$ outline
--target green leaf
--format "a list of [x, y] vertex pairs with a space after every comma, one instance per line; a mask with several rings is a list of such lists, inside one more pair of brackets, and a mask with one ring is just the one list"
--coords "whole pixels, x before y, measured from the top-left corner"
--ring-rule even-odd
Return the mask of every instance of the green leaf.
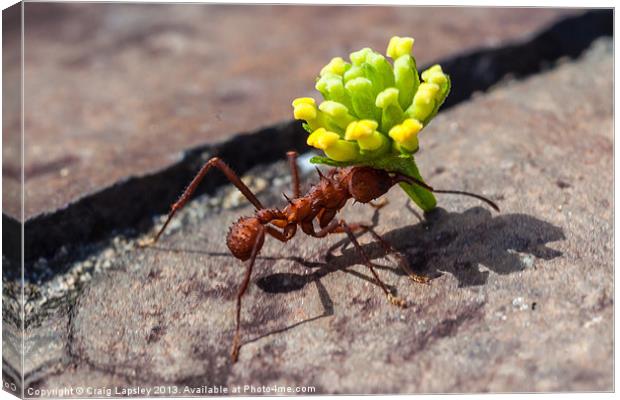
[[[436, 207], [437, 201], [433, 193], [418, 185], [412, 185], [404, 183], [400, 183], [401, 187], [409, 196], [423, 211], [428, 212]], [[411, 164], [406, 167], [402, 172], [419, 180], [424, 181], [420, 174], [412, 156], [411, 158]]]
[[317, 156], [315, 156], [310, 159], [310, 163], [315, 164], [319, 164], [328, 165], [334, 167], [341, 167], [339, 168], [346, 167], [356, 165], [358, 165], [354, 162], [341, 162], [333, 160], [327, 157]]

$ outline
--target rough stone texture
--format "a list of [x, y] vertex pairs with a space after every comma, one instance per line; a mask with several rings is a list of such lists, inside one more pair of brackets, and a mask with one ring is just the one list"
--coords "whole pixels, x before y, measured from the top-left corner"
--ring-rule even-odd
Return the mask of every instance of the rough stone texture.
[[[60, 340], [66, 339], [65, 358], [58, 358], [55, 369], [30, 380], [31, 387], [45, 389], [86, 384], [110, 387], [176, 385], [178, 391], [208, 385], [313, 385], [319, 393], [409, 393], [539, 391], [613, 391], [613, 349], [612, 100], [612, 42], [601, 41], [577, 62], [563, 63], [552, 70], [521, 82], [514, 82], [439, 115], [423, 134], [418, 161], [424, 175], [436, 188], [459, 188], [479, 192], [496, 200], [503, 211], [497, 214], [470, 198], [441, 195], [439, 208], [420, 219], [397, 188], [388, 193], [389, 204], [377, 211], [363, 205], [349, 205], [342, 215], [349, 221], [374, 221], [379, 232], [407, 255], [412, 267], [435, 278], [429, 285], [413, 284], [367, 235], [360, 238], [364, 248], [380, 268], [379, 275], [411, 304], [404, 311], [389, 304], [351, 247], [339, 248], [347, 241], [335, 236], [320, 241], [300, 235], [285, 245], [272, 239], [265, 243], [243, 306], [243, 344], [238, 365], [231, 365], [227, 356], [232, 336], [235, 292], [245, 269], [229, 255], [225, 243], [226, 227], [240, 216], [251, 214], [252, 207], [219, 208], [232, 189], [221, 191], [221, 197], [196, 199], [180, 214], [157, 247], [147, 250], [132, 249], [134, 243], [121, 240], [95, 254], [108, 265], [86, 278]], [[260, 197], [267, 203], [283, 203], [280, 193], [289, 186], [284, 162], [252, 172], [270, 182]]]
[[128, 177], [154, 171], [178, 159], [180, 151], [199, 144], [221, 141], [233, 135], [290, 119], [290, 98], [310, 93], [314, 77], [326, 59], [368, 46], [383, 50], [391, 34], [406, 34], [417, 38], [419, 45], [415, 51], [421, 65], [460, 51], [521, 39], [564, 15], [582, 12], [566, 9], [447, 8], [391, 7], [340, 7], [86, 4], [51, 4], [29, 3], [25, 7], [25, 131], [26, 219], [62, 207], [71, 201]]

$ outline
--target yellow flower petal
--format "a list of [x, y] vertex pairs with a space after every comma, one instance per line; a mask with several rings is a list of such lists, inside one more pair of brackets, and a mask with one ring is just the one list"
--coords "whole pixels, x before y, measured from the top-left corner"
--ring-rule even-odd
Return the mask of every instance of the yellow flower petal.
[[352, 64], [358, 66], [365, 62], [368, 54], [373, 52], [373, 50], [369, 48], [364, 48], [362, 49], [352, 53], [350, 53], [350, 57]]
[[437, 64], [431, 67], [426, 70], [421, 74], [422, 78], [425, 82], [437, 84], [441, 87], [447, 83], [447, 76], [442, 70], [441, 66]]
[[414, 96], [413, 103], [421, 105], [428, 104], [432, 103], [435, 99], [438, 93], [440, 88], [437, 84], [425, 82], [420, 84], [418, 90]]
[[436, 84], [440, 86], [444, 86], [447, 82], [447, 78], [445, 74], [441, 73], [431, 73], [426, 80], [428, 82]]
[[439, 64], [435, 64], [427, 69], [421, 73], [421, 76], [424, 81], [428, 81], [428, 77], [430, 74], [437, 73], [443, 73], [443, 71], [440, 65]]
[[320, 75], [321, 77], [327, 73], [331, 73], [342, 76], [345, 71], [345, 61], [340, 57], [335, 57], [321, 70]]
[[402, 124], [395, 126], [390, 130], [389, 135], [394, 141], [407, 150], [414, 151], [418, 146], [418, 142], [417, 135], [423, 126], [418, 120], [411, 118], [405, 120]]
[[324, 150], [333, 145], [340, 139], [340, 136], [336, 133], [328, 131], [324, 128], [319, 128], [312, 133], [307, 139], [307, 144], [314, 147], [319, 149]]
[[330, 158], [336, 161], [351, 161], [357, 158], [359, 154], [359, 149], [356, 143], [343, 140], [337, 140], [334, 144], [328, 147], [324, 150], [325, 154]]
[[294, 118], [297, 120], [303, 120], [307, 121], [316, 119], [317, 115], [317, 111], [315, 106], [306, 103], [302, 103], [294, 106]]
[[375, 150], [380, 148], [388, 139], [382, 134], [375, 130], [371, 135], [358, 139], [357, 142], [361, 150]]
[[398, 103], [399, 94], [399, 90], [395, 88], [387, 88], [378, 94], [376, 98], [375, 105], [380, 108], [384, 109], [388, 107], [389, 105]]
[[293, 100], [292, 104], [293, 106], [294, 107], [300, 104], [305, 104], [316, 105], [316, 103], [314, 99], [310, 97], [301, 97]]
[[354, 121], [349, 124], [346, 129], [345, 136], [345, 140], [358, 140], [367, 137], [371, 136], [378, 126], [377, 122], [373, 120], [361, 120], [357, 121]]
[[339, 135], [333, 132], [328, 131], [323, 128], [319, 128], [310, 135], [307, 140], [307, 144], [313, 147], [323, 150], [328, 157], [336, 161], [351, 161], [358, 157], [359, 153], [359, 146], [355, 143], [340, 139]]
[[409, 37], [401, 37], [395, 36], [390, 39], [386, 52], [386, 54], [394, 60], [403, 55], [407, 54], [411, 54], [414, 42], [414, 39]]

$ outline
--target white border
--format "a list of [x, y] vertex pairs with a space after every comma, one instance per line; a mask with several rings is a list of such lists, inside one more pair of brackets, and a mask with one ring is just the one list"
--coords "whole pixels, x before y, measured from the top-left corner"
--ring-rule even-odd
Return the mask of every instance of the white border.
[[[551, 0], [533, 1], [504, 1], [500, 3], [493, 1], [466, 1], [452, 0], [448, 2], [430, 1], [395, 1], [381, 2], [364, 0], [346, 1], [329, 1], [319, 0], [311, 2], [295, 0], [286, 1], [258, 1], [254, 0], [236, 1], [232, 0], [226, 3], [243, 4], [313, 4], [330, 5], [334, 4], [351, 5], [397, 5], [454, 6], [510, 7], [534, 7], [609, 8], [614, 7], [614, 2], [594, 0], [586, 2], [581, 1], [555, 1]], [[534, 398], [577, 400], [584, 398], [584, 393], [561, 393], [555, 394], [543, 393], [541, 394], [518, 394], [460, 395], [458, 399], [478, 399], [482, 398], [491, 400], [507, 398], [511, 399]], [[615, 211], [618, 204], [615, 190], [617, 182], [615, 178], [619, 176], [619, 164], [615, 163], [616, 147], [615, 134], [617, 123], [615, 117], [618, 113], [618, 105], [615, 101], [616, 85], [616, 65], [614, 57], [614, 229], [618, 224], [620, 218]], [[133, 0], [132, 3], [223, 3], [214, 1], [193, 1]], [[616, 398], [615, 393], [587, 393], [588, 398], [595, 399], [605, 399]], [[619, 357], [614, 347], [614, 384], [618, 379], [618, 371], [615, 367]], [[17, 2], [13, 0], [0, 0], [0, 4], [3, 10]], [[16, 398], [0, 389], [0, 400]], [[455, 395], [427, 395], [437, 399], [452, 399]], [[374, 396], [374, 398], [383, 399], [392, 398], [396, 396], [400, 398], [414, 396], [408, 395], [394, 395], [392, 396]], [[614, 345], [616, 341], [615, 321], [617, 317], [618, 309], [614, 303]], [[614, 39], [614, 56], [618, 53], [618, 44]], [[614, 230], [614, 261], [615, 259], [615, 248], [618, 243]], [[23, 122], [24, 100], [22, 95], [22, 132], [23, 134]], [[356, 398], [360, 396], [337, 396], [344, 399]], [[618, 25], [614, 16], [614, 32], [617, 32]], [[0, 19], [0, 44], [2, 39], [2, 23]], [[252, 399], [262, 399], [266, 397], [244, 397]], [[23, 197], [23, 167], [22, 169], [22, 199]], [[23, 161], [23, 146], [24, 142], [22, 136], [22, 163]], [[0, 114], [2, 109], [2, 101], [0, 97]], [[2, 146], [0, 142], [0, 158], [2, 154]], [[617, 271], [614, 264], [614, 279]], [[82, 2], [75, 0], [70, 0], [66, 2]], [[95, 0], [91, 2], [110, 2]], [[3, 75], [0, 70], [0, 82]], [[3, 247], [0, 240], [0, 252]], [[2, 194], [2, 190], [0, 186], [0, 199]], [[22, 94], [24, 81], [22, 78]], [[24, 211], [22, 203], [22, 217]], [[22, 61], [23, 59], [23, 46], [22, 48]], [[211, 397], [215, 398], [226, 398], [224, 397]], [[0, 51], [0, 61], [2, 56]], [[0, 184], [2, 179], [0, 174]], [[2, 230], [0, 226], [0, 235]]]

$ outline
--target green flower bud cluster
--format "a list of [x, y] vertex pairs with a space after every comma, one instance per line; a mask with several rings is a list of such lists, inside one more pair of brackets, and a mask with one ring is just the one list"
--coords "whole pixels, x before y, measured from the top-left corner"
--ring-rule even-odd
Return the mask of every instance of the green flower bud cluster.
[[[369, 48], [364, 48], [350, 54], [350, 63], [336, 56], [321, 71], [315, 86], [325, 100], [319, 104], [311, 97], [298, 98], [293, 101], [294, 118], [304, 121], [303, 126], [310, 133], [307, 144], [323, 151], [327, 157], [316, 157], [311, 161], [338, 166], [366, 165], [387, 170], [399, 171], [421, 179], [412, 155], [419, 150], [418, 134], [434, 117], [450, 91], [450, 80], [439, 65], [434, 65], [419, 75], [412, 52], [414, 39], [394, 36], [389, 42], [386, 53], [392, 63], [383, 55]], [[432, 209], [436, 203], [434, 196], [425, 189], [404, 184], [403, 188], [412, 199], [425, 210]]]
[[324, 151], [329, 158], [335, 161], [356, 163], [391, 154], [412, 154], [418, 150], [418, 133], [430, 122], [449, 93], [451, 81], [438, 64], [423, 72], [420, 80], [412, 52], [414, 42], [412, 38], [393, 37], [390, 41], [386, 53], [393, 61], [393, 66], [385, 56], [369, 48], [364, 48], [350, 54], [350, 64], [339, 57], [334, 58], [321, 70], [315, 86], [325, 100], [319, 105], [311, 98], [298, 98], [293, 101], [294, 118], [305, 121], [304, 126], [309, 133], [308, 144]]

